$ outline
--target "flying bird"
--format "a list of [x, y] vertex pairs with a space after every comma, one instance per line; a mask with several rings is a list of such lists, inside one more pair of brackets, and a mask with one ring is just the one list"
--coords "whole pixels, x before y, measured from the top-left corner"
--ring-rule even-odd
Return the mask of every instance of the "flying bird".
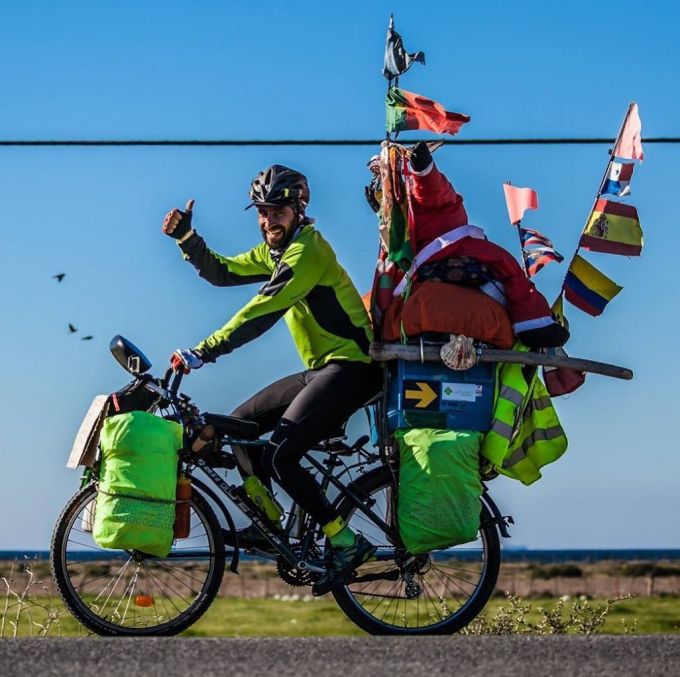
[[58, 280], [56, 281], [61, 282], [65, 276], [65, 273], [60, 273], [52, 276], [52, 278]]
[[88, 335], [83, 337], [82, 336], [81, 340], [85, 341], [94, 339], [92, 335]]
[[69, 331], [70, 333], [74, 333], [78, 331], [76, 327], [70, 323], [68, 325]]

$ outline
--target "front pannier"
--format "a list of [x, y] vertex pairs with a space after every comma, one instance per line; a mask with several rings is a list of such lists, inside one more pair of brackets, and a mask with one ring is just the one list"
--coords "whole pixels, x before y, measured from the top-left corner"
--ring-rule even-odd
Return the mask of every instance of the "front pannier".
[[182, 425], [142, 411], [132, 411], [107, 418], [104, 423], [100, 438], [102, 457], [93, 534], [94, 539], [102, 548], [136, 550], [164, 558], [172, 547], [177, 480], [178, 452], [182, 446]]

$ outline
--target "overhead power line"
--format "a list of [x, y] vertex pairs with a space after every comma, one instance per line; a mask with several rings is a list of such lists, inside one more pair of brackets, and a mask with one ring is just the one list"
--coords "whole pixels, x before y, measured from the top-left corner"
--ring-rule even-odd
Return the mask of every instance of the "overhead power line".
[[[24, 147], [77, 146], [81, 147], [98, 146], [240, 146], [378, 146], [384, 139], [251, 139], [247, 140], [235, 139], [166, 139], [162, 140], [142, 139], [134, 139], [120, 140], [111, 139], [107, 140], [0, 140], [0, 146], [11, 147]], [[442, 140], [445, 145], [570, 145], [611, 144], [616, 140], [612, 138], [580, 137], [582, 138], [530, 138], [450, 139]], [[654, 137], [642, 139], [645, 144], [653, 143], [668, 144], [680, 143], [680, 137]], [[398, 139], [401, 144], [415, 144], [419, 139]]]

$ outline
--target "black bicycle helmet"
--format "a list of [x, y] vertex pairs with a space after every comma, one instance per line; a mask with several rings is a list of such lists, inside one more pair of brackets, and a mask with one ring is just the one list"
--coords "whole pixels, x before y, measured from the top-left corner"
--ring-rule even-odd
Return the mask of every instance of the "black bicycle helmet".
[[246, 208], [247, 209], [253, 206], [273, 206], [287, 204], [297, 204], [303, 212], [310, 200], [310, 193], [306, 177], [298, 172], [282, 165], [273, 165], [258, 174], [252, 181], [250, 189], [250, 197], [252, 201]]

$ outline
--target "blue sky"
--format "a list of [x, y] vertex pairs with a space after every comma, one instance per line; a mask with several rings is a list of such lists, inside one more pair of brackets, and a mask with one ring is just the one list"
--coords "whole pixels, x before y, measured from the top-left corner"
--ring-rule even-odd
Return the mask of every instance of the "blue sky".
[[[382, 61], [385, 32], [390, 10], [409, 50], [424, 49], [428, 66], [415, 65], [400, 84], [473, 117], [460, 138], [567, 136], [614, 137], [630, 100], [639, 102], [644, 136], [678, 136], [679, 92], [674, 85], [680, 65], [675, 37], [680, 11], [674, 2], [581, 2], [402, 3], [222, 2], [27, 2], [4, 6], [0, 31], [3, 100], [0, 109], [1, 139], [148, 138], [380, 138], [384, 129]], [[251, 288], [216, 289], [201, 281], [159, 229], [165, 211], [195, 197], [195, 225], [213, 249], [229, 254], [246, 250], [259, 240], [254, 214], [243, 211], [250, 179], [262, 168], [277, 161], [305, 171], [313, 188], [310, 211], [361, 291], [369, 288], [378, 244], [374, 218], [363, 198], [368, 148], [0, 148], [2, 234], [0, 354], [4, 360], [0, 404], [4, 469], [0, 476], [0, 548], [45, 548], [58, 511], [78, 485], [78, 474], [63, 467], [78, 425], [93, 396], [123, 386], [127, 376], [108, 354], [109, 337], [121, 332], [142, 347], [161, 372], [174, 348], [194, 345], [229, 318], [254, 293]], [[567, 347], [571, 354], [630, 366], [636, 373], [631, 383], [591, 375], [582, 390], [556, 403], [571, 443], [567, 454], [532, 488], [497, 479], [490, 488], [504, 512], [515, 515], [514, 542], [534, 547], [677, 547], [675, 515], [680, 507], [676, 483], [680, 468], [673, 427], [680, 370], [673, 356], [677, 330], [677, 285], [676, 146], [647, 144], [645, 163], [636, 168], [630, 201], [639, 208], [646, 248], [638, 260], [592, 254], [589, 259], [625, 288], [598, 319], [566, 306], [574, 335]], [[567, 256], [573, 251], [608, 158], [604, 146], [446, 147], [437, 152], [438, 163], [465, 198], [471, 223], [484, 227], [491, 238], [518, 254], [516, 235], [508, 225], [501, 185], [504, 180], [536, 188], [541, 209], [526, 216], [525, 225], [544, 231]], [[283, 322], [259, 340], [191, 375], [185, 386], [204, 410], [225, 412], [271, 381], [301, 367]], [[559, 289], [565, 266], [552, 266], [537, 275], [537, 287], [552, 300]], [[66, 333], [69, 321], [96, 339], [86, 343]], [[50, 278], [57, 272], [68, 273], [62, 285]]]

